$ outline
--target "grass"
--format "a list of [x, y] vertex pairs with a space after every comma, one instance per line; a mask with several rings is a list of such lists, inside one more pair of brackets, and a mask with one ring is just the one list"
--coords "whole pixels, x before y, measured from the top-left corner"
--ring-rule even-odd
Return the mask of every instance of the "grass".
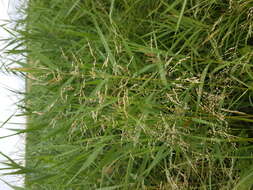
[[18, 63], [23, 67], [14, 71], [24, 73], [27, 78], [28, 89], [25, 95], [24, 115], [29, 117], [27, 129], [18, 133], [27, 133], [26, 166], [20, 168], [14, 164], [10, 165], [26, 175], [26, 189], [53, 190], [119, 190], [123, 189], [164, 190], [170, 189], [181, 190], [199, 189], [208, 190], [250, 190], [253, 186], [253, 177], [252, 152], [253, 148], [252, 119], [252, 97], [253, 81], [252, 60], [253, 39], [252, 35], [253, 1], [233, 0], [228, 1], [206, 0], [103, 0], [57, 0], [51, 1], [30, 0], [26, 10], [27, 17], [17, 21], [16, 35], [9, 39], [9, 45], [16, 43], [17, 47], [6, 52], [10, 54], [23, 54], [28, 61]]

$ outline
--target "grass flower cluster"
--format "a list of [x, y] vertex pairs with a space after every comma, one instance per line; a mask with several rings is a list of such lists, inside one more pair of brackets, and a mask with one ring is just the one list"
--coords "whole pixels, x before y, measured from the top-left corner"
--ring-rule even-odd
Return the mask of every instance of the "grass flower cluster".
[[27, 79], [27, 90], [25, 97], [24, 114], [29, 117], [27, 130], [19, 131], [27, 133], [26, 166], [20, 168], [18, 172], [26, 174], [26, 189], [37, 190], [121, 190], [135, 189], [146, 190], [249, 190], [253, 185], [253, 112], [252, 108], [253, 72], [253, 38], [252, 34], [253, 20], [253, 0], [246, 0], [92, 0], [30, 0], [26, 10], [27, 18], [17, 21], [17, 34], [9, 43], [18, 45], [7, 53], [27, 55], [27, 62], [18, 62], [23, 67], [14, 71], [24, 73]]

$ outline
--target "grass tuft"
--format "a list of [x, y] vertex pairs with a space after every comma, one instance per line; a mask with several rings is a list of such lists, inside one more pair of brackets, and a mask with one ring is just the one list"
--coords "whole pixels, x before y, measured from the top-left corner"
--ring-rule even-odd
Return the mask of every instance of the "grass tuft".
[[180, 189], [184, 190], [197, 189], [250, 189], [253, 185], [252, 174], [252, 87], [253, 82], [252, 61], [252, 11], [253, 1], [226, 0], [222, 1], [210, 0], [148, 0], [144, 1], [136, 0], [60, 0], [48, 1], [30, 0], [26, 9], [27, 16], [16, 23], [25, 27], [16, 31], [19, 35], [13, 37], [9, 44], [18, 43], [17, 47], [7, 52], [11, 54], [24, 53], [27, 59], [16, 72], [26, 73], [27, 81], [24, 114], [29, 117], [27, 130], [21, 131], [27, 133], [26, 166], [23, 170], [26, 174], [26, 187], [30, 189], [52, 189], [56, 190], [71, 189], [95, 189], [99, 190], [130, 189]]

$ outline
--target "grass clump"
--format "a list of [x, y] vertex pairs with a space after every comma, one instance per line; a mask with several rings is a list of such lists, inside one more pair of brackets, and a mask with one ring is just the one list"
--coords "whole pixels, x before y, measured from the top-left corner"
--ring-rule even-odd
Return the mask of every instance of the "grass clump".
[[[17, 52], [26, 52], [28, 63], [21, 64], [28, 80], [28, 91], [26, 92], [24, 113], [29, 117], [27, 132], [26, 185], [29, 189], [79, 190], [88, 189], [165, 189], [249, 189], [253, 186], [252, 148], [252, 86], [253, 82], [252, 61], [252, 11], [253, 1], [232, 0], [228, 1], [204, 0], [145, 0], [84, 0], [30, 0], [26, 9], [27, 17], [17, 23], [25, 26], [25, 30], [18, 30], [20, 36], [17, 40], [24, 49]], [[17, 53], [14, 49], [8, 53]]]

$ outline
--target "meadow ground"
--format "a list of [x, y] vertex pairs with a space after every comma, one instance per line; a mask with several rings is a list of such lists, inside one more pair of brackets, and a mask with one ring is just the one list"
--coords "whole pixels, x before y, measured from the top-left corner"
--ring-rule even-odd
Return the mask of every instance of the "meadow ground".
[[27, 9], [23, 10], [28, 16], [18, 21], [13, 38], [9, 40], [9, 44], [18, 44], [8, 54], [22, 54], [27, 57], [28, 62], [17, 62], [23, 67], [12, 71], [24, 73], [27, 78], [27, 90], [24, 101], [20, 105], [25, 115], [29, 117], [27, 129], [17, 133], [27, 133], [26, 166], [22, 167], [13, 162], [9, 166], [26, 175], [26, 189], [37, 190], [122, 190], [126, 189], [155, 190], [237, 190], [250, 190], [253, 186], [253, 128], [252, 124], [253, 54], [253, 38], [252, 34], [253, 16], [253, 0], [144, 0], [30, 0]]

